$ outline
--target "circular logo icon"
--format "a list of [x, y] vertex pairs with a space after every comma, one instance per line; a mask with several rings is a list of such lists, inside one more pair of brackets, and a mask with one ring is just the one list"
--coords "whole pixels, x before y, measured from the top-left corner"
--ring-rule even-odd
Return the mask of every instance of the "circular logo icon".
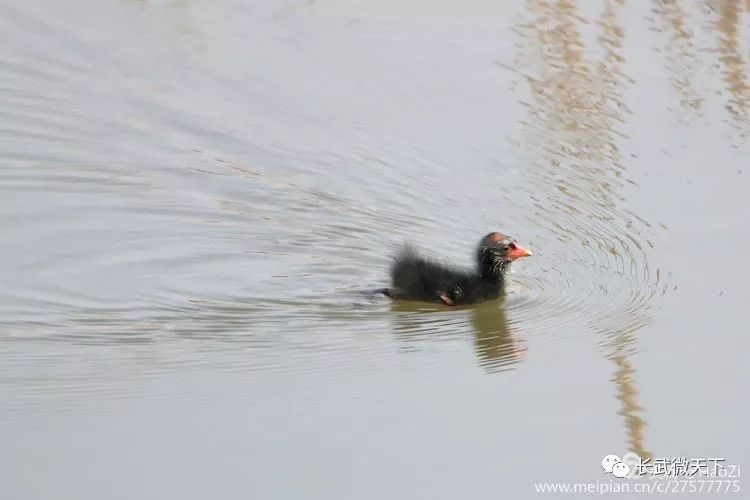
[[628, 477], [633, 477], [638, 475], [638, 467], [641, 463], [641, 459], [635, 452], [629, 451], [623, 455], [621, 462], [625, 464], [629, 467], [630, 472]]
[[603, 468], [606, 473], [612, 473], [614, 465], [620, 463], [621, 461], [619, 457], [615, 455], [608, 455], [603, 458], [601, 463]]
[[630, 471], [630, 467], [626, 464], [622, 462], [620, 462], [613, 465], [612, 470], [613, 475], [619, 478], [623, 478], [627, 477]]

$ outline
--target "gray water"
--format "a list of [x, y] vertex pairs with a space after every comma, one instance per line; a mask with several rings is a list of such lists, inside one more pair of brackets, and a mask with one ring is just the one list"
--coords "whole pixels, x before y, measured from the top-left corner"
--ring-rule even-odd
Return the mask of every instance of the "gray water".
[[[534, 482], [605, 480], [599, 463], [604, 455], [723, 457], [731, 464], [748, 463], [747, 331], [750, 158], [750, 3], [730, 0], [706, 2], [549, 1], [452, 3], [319, 0], [312, 2], [95, 0], [10, 2], [0, 1], [0, 493], [2, 499], [322, 498], [532, 498]], [[506, 299], [464, 309], [396, 302], [367, 292], [387, 285], [389, 259], [405, 240], [446, 261], [470, 265], [475, 243], [490, 230], [510, 233], [535, 254], [515, 264]]]

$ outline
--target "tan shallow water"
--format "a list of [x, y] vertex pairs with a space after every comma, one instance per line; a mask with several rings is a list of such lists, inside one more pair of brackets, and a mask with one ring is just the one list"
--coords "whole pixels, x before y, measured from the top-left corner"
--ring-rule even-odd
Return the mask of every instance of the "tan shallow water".
[[[4, 498], [528, 498], [536, 481], [602, 481], [601, 456], [634, 451], [643, 456], [726, 457], [728, 463], [747, 463], [746, 331], [750, 104], [750, 5], [745, 2], [481, 2], [439, 8], [424, 2], [166, 2], [108, 1], [0, 3], [0, 314], [0, 466]], [[476, 241], [491, 229], [511, 233], [536, 254], [514, 266], [507, 299], [457, 309], [391, 301], [367, 292], [386, 285], [389, 256], [406, 240], [446, 260], [469, 265]]]

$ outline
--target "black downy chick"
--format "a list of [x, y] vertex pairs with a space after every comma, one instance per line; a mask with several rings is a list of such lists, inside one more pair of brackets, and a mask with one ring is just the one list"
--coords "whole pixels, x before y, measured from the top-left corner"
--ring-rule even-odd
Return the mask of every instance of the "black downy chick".
[[396, 258], [391, 268], [391, 287], [383, 291], [390, 298], [442, 303], [449, 306], [475, 303], [496, 298], [502, 295], [504, 290], [505, 274], [513, 260], [532, 255], [532, 252], [518, 245], [515, 239], [494, 231], [481, 239], [477, 251], [477, 268], [473, 270], [450, 268], [422, 257], [411, 247], [405, 248]]

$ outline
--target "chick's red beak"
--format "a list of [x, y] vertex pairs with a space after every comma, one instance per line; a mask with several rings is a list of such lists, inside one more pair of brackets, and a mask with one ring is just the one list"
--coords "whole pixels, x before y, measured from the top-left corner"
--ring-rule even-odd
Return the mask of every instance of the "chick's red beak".
[[524, 257], [532, 256], [534, 254], [530, 251], [516, 244], [514, 248], [510, 249], [508, 252], [508, 256], [510, 260], [515, 260]]

